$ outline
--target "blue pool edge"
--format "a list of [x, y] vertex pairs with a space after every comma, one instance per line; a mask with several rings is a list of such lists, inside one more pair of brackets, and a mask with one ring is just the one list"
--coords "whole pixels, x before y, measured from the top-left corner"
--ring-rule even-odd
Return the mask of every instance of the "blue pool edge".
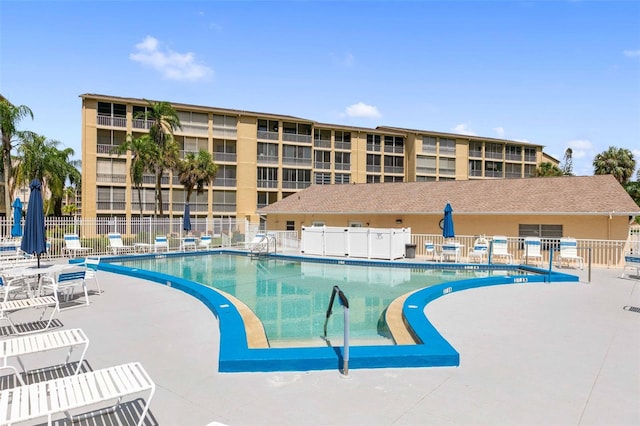
[[[231, 301], [214, 289], [198, 283], [169, 275], [110, 263], [145, 257], [176, 257], [215, 254], [228, 254], [247, 255], [246, 252], [234, 250], [213, 250], [204, 252], [115, 256], [102, 259], [98, 269], [146, 280], [175, 288], [197, 298], [218, 318], [220, 333], [219, 372], [252, 372], [301, 371], [343, 369], [343, 347], [248, 348], [243, 320]], [[579, 277], [569, 274], [520, 265], [489, 265], [489, 269], [526, 269], [541, 275], [511, 275], [470, 279], [443, 283], [416, 291], [405, 300], [402, 313], [415, 338], [422, 343], [413, 345], [350, 346], [348, 369], [427, 367], [445, 367], [460, 366], [460, 355], [429, 321], [424, 312], [426, 305], [436, 299], [448, 294], [469, 289], [497, 285], [554, 282], [579, 282]], [[484, 269], [488, 265], [444, 264], [431, 264], [423, 262], [402, 262], [333, 258], [315, 258], [273, 254], [269, 256], [278, 258], [327, 263], [390, 266], [414, 268], [463, 269]], [[79, 262], [83, 259], [72, 259], [72, 263]]]

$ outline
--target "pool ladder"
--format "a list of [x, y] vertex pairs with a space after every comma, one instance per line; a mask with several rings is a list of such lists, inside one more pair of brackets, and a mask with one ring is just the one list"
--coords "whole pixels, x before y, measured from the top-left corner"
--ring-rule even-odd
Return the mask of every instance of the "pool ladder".
[[256, 243], [250, 251], [249, 256], [257, 258], [269, 254], [271, 245], [273, 242], [273, 250], [274, 254], [277, 250], [276, 247], [277, 247], [275, 235], [266, 233], [261, 240]]
[[328, 308], [326, 313], [326, 317], [324, 325], [324, 338], [326, 341], [327, 333], [327, 328], [329, 317], [331, 316], [336, 294], [338, 295], [339, 303], [344, 307], [344, 341], [342, 376], [348, 376], [349, 354], [349, 303], [347, 298], [337, 285], [334, 286], [331, 294]]

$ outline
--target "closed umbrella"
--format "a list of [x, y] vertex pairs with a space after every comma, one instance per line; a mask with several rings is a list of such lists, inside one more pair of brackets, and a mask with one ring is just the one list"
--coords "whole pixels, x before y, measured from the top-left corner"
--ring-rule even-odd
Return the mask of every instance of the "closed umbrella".
[[451, 203], [447, 203], [444, 210], [443, 227], [442, 225], [443, 235], [444, 238], [454, 238], [455, 236], [453, 218], [452, 214], [453, 210], [450, 204]]
[[186, 203], [184, 209], [183, 225], [183, 229], [188, 232], [192, 229], [191, 225], [190, 216], [190, 207], [188, 203]]
[[21, 243], [21, 250], [29, 254], [36, 255], [37, 259], [37, 266], [40, 267], [40, 255], [46, 252], [46, 240], [43, 203], [41, 189], [41, 184], [38, 179], [34, 179], [30, 185], [30, 194], [27, 212], [25, 220], [24, 233]]
[[16, 198], [13, 203], [12, 206], [14, 209], [13, 219], [14, 223], [11, 229], [11, 237], [20, 237], [23, 235], [21, 223], [22, 215], [22, 211], [23, 205], [20, 198]]

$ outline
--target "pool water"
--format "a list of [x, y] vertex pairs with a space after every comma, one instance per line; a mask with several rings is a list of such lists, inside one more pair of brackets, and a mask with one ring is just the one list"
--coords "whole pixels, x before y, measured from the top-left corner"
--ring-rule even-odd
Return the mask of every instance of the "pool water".
[[355, 345], [392, 345], [393, 341], [384, 321], [384, 313], [389, 304], [399, 296], [418, 289], [449, 281], [509, 274], [513, 275], [515, 271], [444, 270], [337, 264], [270, 258], [259, 259], [231, 254], [213, 254], [211, 255], [157, 258], [150, 257], [124, 261], [123, 265], [179, 277], [221, 290], [235, 296], [249, 307], [262, 322], [271, 347], [304, 347], [341, 345], [344, 330], [343, 309], [336, 299], [332, 314], [327, 323], [327, 335], [324, 339], [324, 328], [327, 310], [333, 286], [339, 286], [349, 301], [350, 331], [350, 342]]

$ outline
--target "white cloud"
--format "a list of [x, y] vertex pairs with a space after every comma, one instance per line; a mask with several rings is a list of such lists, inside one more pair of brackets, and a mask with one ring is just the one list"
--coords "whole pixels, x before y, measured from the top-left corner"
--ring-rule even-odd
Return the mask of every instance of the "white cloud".
[[625, 56], [630, 57], [640, 57], [640, 50], [625, 50], [623, 53]]
[[462, 123], [464, 124], [459, 124], [457, 125], [452, 129], [453, 133], [464, 135], [475, 136], [477, 135], [474, 131], [469, 128], [468, 124]]
[[503, 127], [495, 127], [493, 130], [495, 131], [498, 138], [503, 139], [504, 139], [505, 133], [505, 131]]
[[362, 102], [357, 103], [346, 107], [345, 111], [346, 115], [350, 117], [369, 118], [379, 118], [382, 116], [378, 109], [374, 106], [368, 105]]
[[190, 52], [186, 53], [178, 53], [160, 45], [160, 41], [151, 36], [147, 36], [143, 41], [135, 45], [136, 52], [130, 54], [129, 57], [133, 61], [154, 69], [162, 74], [165, 79], [183, 81], [192, 81], [205, 80], [213, 75], [213, 70], [205, 65], [197, 63], [194, 53]]
[[591, 141], [582, 139], [584, 140], [572, 140], [567, 143], [567, 147], [572, 148], [572, 159], [582, 159], [587, 157], [593, 150], [593, 145]]
[[334, 64], [345, 67], [352, 67], [355, 63], [355, 58], [353, 54], [349, 52], [346, 53], [342, 55], [339, 55], [334, 53], [330, 53], [330, 57]]

